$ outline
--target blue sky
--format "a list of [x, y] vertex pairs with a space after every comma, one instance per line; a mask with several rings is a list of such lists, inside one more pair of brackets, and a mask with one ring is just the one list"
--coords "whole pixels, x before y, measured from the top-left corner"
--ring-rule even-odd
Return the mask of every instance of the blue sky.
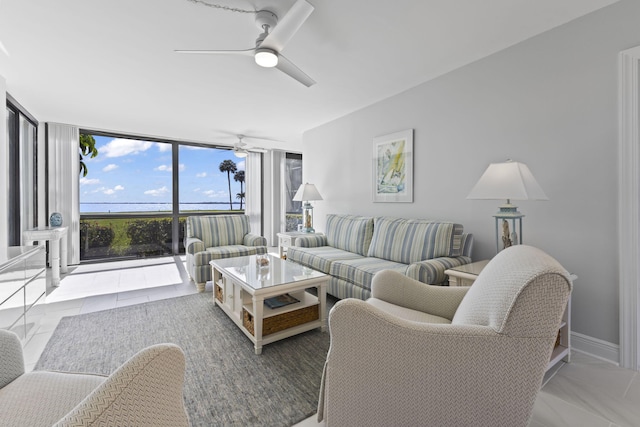
[[[80, 177], [80, 203], [100, 203], [147, 202], [170, 203], [172, 199], [172, 177], [171, 144], [110, 137], [94, 136], [99, 153], [94, 159], [84, 158], [89, 172], [86, 177]], [[229, 159], [235, 162], [239, 170], [245, 170], [245, 160], [235, 157], [233, 151], [184, 146], [180, 146], [179, 166], [180, 202], [229, 202], [227, 174], [219, 171], [219, 165], [224, 160]], [[240, 183], [234, 181], [232, 173], [231, 180], [232, 201], [237, 202], [236, 193], [240, 193]]]

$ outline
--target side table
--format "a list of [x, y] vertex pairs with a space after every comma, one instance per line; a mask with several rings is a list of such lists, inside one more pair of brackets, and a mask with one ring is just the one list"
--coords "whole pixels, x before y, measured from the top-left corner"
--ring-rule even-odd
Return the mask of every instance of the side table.
[[56, 227], [44, 226], [23, 231], [23, 238], [25, 245], [31, 245], [35, 241], [49, 241], [50, 259], [50, 265], [52, 269], [52, 286], [59, 286], [60, 282], [60, 273], [67, 273], [67, 237], [68, 227]]
[[314, 235], [322, 235], [322, 233], [298, 232], [286, 232], [282, 233], [277, 233], [279, 244], [279, 255], [281, 259], [286, 259], [286, 250], [287, 248], [295, 245], [295, 240], [299, 237], [309, 236]]
[[488, 264], [489, 260], [480, 261], [445, 270], [445, 274], [449, 276], [449, 286], [471, 286], [484, 267]]
[[[571, 297], [569, 297], [559, 328], [557, 339], [547, 369], [548, 370], [561, 360], [568, 362], [570, 361], [570, 334], [571, 312]], [[488, 264], [489, 260], [484, 260], [445, 270], [445, 274], [449, 275], [449, 286], [471, 286], [477, 278], [484, 267]], [[569, 276], [572, 283], [577, 279], [577, 275], [571, 273]]]

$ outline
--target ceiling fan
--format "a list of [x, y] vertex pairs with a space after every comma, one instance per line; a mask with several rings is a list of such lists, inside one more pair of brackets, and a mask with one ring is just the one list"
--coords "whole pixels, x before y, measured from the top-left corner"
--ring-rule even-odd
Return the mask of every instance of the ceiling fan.
[[236, 157], [243, 158], [247, 157], [249, 152], [258, 152], [265, 153], [267, 150], [257, 147], [248, 147], [246, 143], [242, 140], [245, 138], [245, 135], [238, 134], [240, 135], [236, 135], [239, 141], [235, 143], [233, 147], [233, 151]]
[[279, 20], [276, 14], [268, 10], [261, 10], [256, 13], [255, 23], [263, 31], [256, 40], [256, 47], [242, 50], [174, 50], [178, 53], [195, 54], [224, 54], [252, 56], [258, 65], [269, 68], [274, 67], [308, 87], [312, 86], [316, 82], [280, 53], [288, 42], [303, 24], [315, 8], [305, 0], [297, 0], [288, 12]]

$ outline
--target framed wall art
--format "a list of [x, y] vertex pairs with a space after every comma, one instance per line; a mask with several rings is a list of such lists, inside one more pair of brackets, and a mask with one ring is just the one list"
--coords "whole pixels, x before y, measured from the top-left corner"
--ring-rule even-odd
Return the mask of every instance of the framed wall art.
[[391, 134], [377, 137], [373, 141], [373, 202], [413, 202], [413, 128]]

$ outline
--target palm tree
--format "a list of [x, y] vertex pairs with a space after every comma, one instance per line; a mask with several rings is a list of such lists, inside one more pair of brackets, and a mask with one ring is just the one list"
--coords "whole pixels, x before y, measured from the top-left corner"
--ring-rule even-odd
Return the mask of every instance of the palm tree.
[[88, 173], [88, 169], [86, 165], [83, 160], [83, 156], [90, 155], [90, 158], [94, 158], [98, 155], [98, 151], [95, 146], [96, 142], [93, 136], [88, 134], [79, 134], [79, 146], [80, 152], [79, 156], [80, 162], [80, 171], [83, 177], [86, 177]]
[[[241, 187], [241, 192], [237, 194], [237, 198], [241, 199], [240, 200], [240, 210], [244, 209], [243, 208], [243, 200], [245, 197], [244, 189], [243, 188], [243, 184], [245, 181], [245, 171], [243, 170], [238, 170], [234, 175], [234, 181], [239, 182]], [[242, 195], [241, 197], [239, 196]]]
[[241, 192], [236, 194], [236, 198], [240, 200], [240, 210], [242, 210], [242, 203], [245, 197], [245, 193], [243, 192]]
[[232, 202], [232, 198], [230, 182], [230, 177], [231, 173], [235, 173], [237, 171], [237, 167], [235, 163], [231, 160], [224, 160], [219, 166], [219, 170], [222, 172], [226, 172], [227, 174], [228, 180], [229, 196], [230, 206], [230, 210], [233, 210]]

